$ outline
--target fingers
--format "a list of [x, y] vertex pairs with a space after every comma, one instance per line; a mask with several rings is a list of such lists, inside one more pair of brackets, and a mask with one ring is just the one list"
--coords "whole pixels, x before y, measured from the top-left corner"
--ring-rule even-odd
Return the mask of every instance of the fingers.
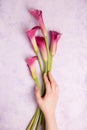
[[51, 84], [55, 84], [55, 81], [51, 73], [51, 72], [48, 73], [49, 79]]
[[58, 86], [51, 73], [50, 71], [48, 74], [51, 85], [51, 86], [53, 89], [57, 87]]
[[40, 105], [42, 101], [42, 99], [40, 89], [36, 86], [35, 88], [35, 92], [36, 98], [38, 105]]
[[50, 91], [51, 88], [50, 83], [46, 74], [44, 74], [44, 79], [46, 90], [46, 92]]

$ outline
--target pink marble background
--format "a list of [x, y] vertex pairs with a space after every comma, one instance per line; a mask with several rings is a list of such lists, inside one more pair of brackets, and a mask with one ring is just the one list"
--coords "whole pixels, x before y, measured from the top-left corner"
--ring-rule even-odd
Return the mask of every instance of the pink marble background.
[[[24, 32], [28, 29], [37, 24], [35, 20], [29, 15], [28, 10], [30, 8], [35, 8], [42, 9], [45, 23], [48, 30], [51, 29], [57, 30], [61, 32], [62, 36], [60, 40], [58, 50], [54, 60], [53, 68], [52, 72], [55, 78], [59, 85], [60, 92], [59, 93], [59, 100], [57, 106], [56, 114], [57, 122], [59, 130], [87, 130], [87, 0], [29, 0], [0, 0], [0, 130], [25, 130], [26, 127], [34, 112], [36, 108], [36, 103], [34, 93], [34, 83], [28, 71], [25, 61], [24, 62], [25, 57], [34, 55], [33, 51]], [[38, 75], [39, 73], [39, 67], [38, 69]]]

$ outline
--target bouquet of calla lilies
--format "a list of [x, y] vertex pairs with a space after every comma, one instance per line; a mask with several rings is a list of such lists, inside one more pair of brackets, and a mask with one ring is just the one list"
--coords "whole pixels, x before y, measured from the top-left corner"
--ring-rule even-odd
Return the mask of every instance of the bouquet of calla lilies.
[[[55, 56], [57, 48], [57, 44], [61, 36], [61, 33], [54, 31], [49, 31], [50, 41], [50, 42], [49, 44], [47, 29], [46, 31], [45, 25], [43, 19], [42, 12], [43, 11], [34, 9], [29, 11], [32, 16], [37, 20], [38, 24], [39, 25], [34, 27], [30, 30], [29, 30], [26, 32], [27, 36], [31, 43], [34, 51], [35, 52], [35, 56], [27, 58], [26, 57], [26, 62], [29, 69], [32, 77], [35, 82], [37, 88], [38, 87], [41, 91], [41, 96], [44, 96], [45, 94], [45, 87], [43, 79], [43, 73], [46, 73], [46, 75], [48, 71], [51, 71], [52, 67], [53, 57]], [[45, 130], [45, 121], [44, 116], [42, 112], [39, 107], [38, 105], [36, 111], [31, 120], [29, 124], [26, 129], [27, 130], [39, 130], [40, 126], [44, 126], [43, 127]], [[36, 70], [35, 66], [35, 62], [37, 59], [40, 67], [40, 68], [42, 76], [42, 85], [40, 84]], [[42, 34], [41, 36], [37, 36], [36, 33], [39, 29], [40, 30]], [[43, 65], [42, 62], [40, 61], [43, 61]], [[41, 59], [42, 57], [42, 60]]]

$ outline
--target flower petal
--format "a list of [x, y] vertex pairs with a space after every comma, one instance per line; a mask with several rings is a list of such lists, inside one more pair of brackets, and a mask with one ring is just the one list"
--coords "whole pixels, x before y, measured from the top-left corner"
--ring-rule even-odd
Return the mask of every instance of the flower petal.
[[35, 61], [38, 59], [37, 56], [34, 56], [30, 58], [26, 58], [26, 60], [25, 60], [29, 68], [31, 74], [34, 80], [36, 77], [37, 77], [35, 65]]
[[29, 39], [32, 44], [34, 51], [37, 52], [38, 50], [38, 49], [35, 39], [35, 35], [37, 30], [42, 28], [39, 27], [41, 26], [37, 26], [33, 27], [30, 31], [29, 29], [26, 33]]
[[36, 42], [40, 50], [42, 56], [45, 62], [46, 60], [47, 62], [47, 53], [45, 41], [44, 37], [36, 36], [38, 37], [34, 37], [36, 38]]
[[50, 31], [51, 40], [50, 47], [50, 51], [52, 56], [54, 56], [56, 52], [57, 48], [57, 44], [61, 36], [61, 33], [54, 31]]
[[34, 19], [38, 20], [40, 26], [43, 34], [46, 35], [46, 30], [45, 25], [43, 20], [42, 11], [41, 10], [33, 9], [31, 11], [30, 9], [30, 14], [31, 14], [36, 18]]
[[42, 16], [42, 11], [41, 10], [33, 9], [28, 11], [31, 13], [29, 14], [31, 14], [38, 20], [40, 19], [38, 18]]

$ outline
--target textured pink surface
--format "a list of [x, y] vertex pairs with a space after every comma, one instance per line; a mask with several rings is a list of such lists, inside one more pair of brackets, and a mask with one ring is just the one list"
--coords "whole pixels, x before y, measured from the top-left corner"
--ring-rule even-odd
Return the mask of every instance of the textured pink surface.
[[[62, 36], [60, 40], [57, 53], [54, 60], [53, 69], [53, 74], [60, 87], [59, 101], [57, 106], [56, 117], [59, 130], [87, 130], [87, 0], [72, 0], [74, 1], [68, 0], [46, 0], [48, 1], [42, 0], [27, 0], [1, 0], [0, 3], [0, 130], [25, 130], [25, 129], [35, 110], [36, 106], [35, 98], [34, 93], [34, 83], [30, 76], [24, 59], [29, 56], [33, 56], [35, 54], [32, 50], [26, 35], [25, 36], [25, 31], [32, 28], [33, 25], [37, 25], [36, 21], [29, 15], [28, 8], [35, 8], [42, 9], [45, 23], [48, 30], [56, 30], [62, 33]], [[38, 65], [37, 66], [38, 73], [40, 76]]]

